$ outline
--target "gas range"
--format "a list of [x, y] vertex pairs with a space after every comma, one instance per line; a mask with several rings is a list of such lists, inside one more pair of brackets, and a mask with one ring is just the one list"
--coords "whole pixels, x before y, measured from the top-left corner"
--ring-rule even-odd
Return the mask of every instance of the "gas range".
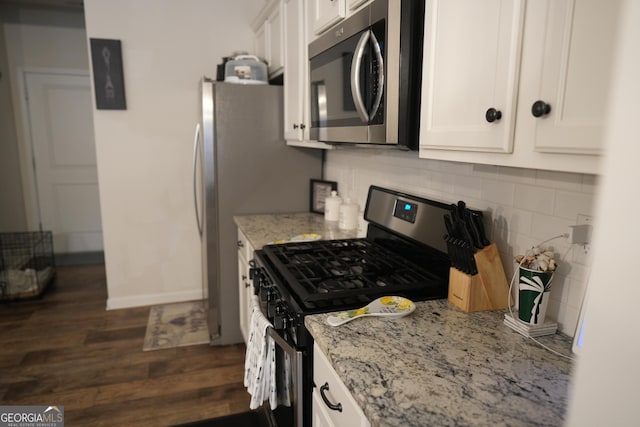
[[[319, 241], [266, 246], [258, 254], [261, 264], [268, 264], [278, 278], [278, 286], [280, 294], [285, 294], [295, 311], [306, 314], [347, 309], [366, 304], [377, 297], [390, 294], [401, 295], [418, 300], [438, 298], [445, 298], [447, 293], [446, 280], [447, 260], [443, 258], [431, 269], [424, 265], [414, 263], [403, 254], [393, 250], [389, 246], [394, 246], [405, 251], [413, 251], [412, 257], [419, 257], [418, 252], [424, 254], [427, 250], [399, 241], [363, 238], [341, 240]], [[378, 235], [385, 230], [377, 230]], [[425, 254], [425, 260], [431, 259]]]
[[370, 186], [365, 212], [368, 229], [366, 238], [304, 242], [296, 242], [266, 246], [255, 252], [252, 271], [255, 292], [259, 295], [261, 310], [273, 325], [272, 333], [278, 345], [289, 354], [295, 354], [301, 367], [295, 382], [300, 395], [291, 410], [295, 413], [284, 418], [294, 420], [293, 425], [306, 425], [310, 422], [313, 362], [312, 357], [313, 340], [304, 325], [304, 316], [311, 314], [340, 311], [364, 306], [374, 299], [386, 295], [400, 295], [415, 301], [447, 298], [450, 261], [443, 236], [447, 233], [443, 216], [450, 212], [450, 205], [375, 186]]

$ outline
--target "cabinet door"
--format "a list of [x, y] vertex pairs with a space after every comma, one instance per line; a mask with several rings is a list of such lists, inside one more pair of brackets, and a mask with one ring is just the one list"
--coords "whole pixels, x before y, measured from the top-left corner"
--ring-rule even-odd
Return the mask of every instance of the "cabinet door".
[[285, 39], [284, 37], [283, 6], [281, 2], [277, 2], [271, 13], [267, 19], [267, 23], [269, 30], [269, 52], [268, 56], [269, 66], [269, 75], [272, 76], [279, 74], [283, 71], [284, 61], [284, 51], [283, 44]]
[[336, 426], [331, 419], [329, 412], [329, 410], [324, 403], [315, 388], [312, 397], [312, 427], [336, 427]]
[[284, 56], [286, 75], [284, 82], [284, 135], [286, 140], [302, 141], [308, 139], [308, 113], [309, 109], [308, 102], [308, 60], [306, 34], [305, 27], [304, 2], [299, 0], [284, 0], [284, 28], [286, 45], [284, 51]]
[[248, 261], [254, 258], [254, 249], [244, 234], [239, 229], [237, 233], [238, 275], [239, 312], [240, 329], [246, 345], [248, 337], [251, 313], [251, 298], [253, 294], [253, 287], [249, 277], [249, 273], [250, 267]]
[[254, 34], [254, 48], [256, 56], [260, 58], [268, 61], [267, 46], [267, 26], [264, 22]]
[[426, 10], [420, 143], [423, 148], [508, 153], [512, 152], [524, 11], [524, 0], [427, 0]]
[[238, 281], [239, 303], [239, 316], [240, 328], [245, 344], [248, 344], [248, 336], [250, 317], [251, 315], [249, 301], [246, 294], [246, 287], [248, 280], [248, 265], [247, 261], [239, 250], [238, 255]]
[[[522, 112], [522, 121], [533, 121], [534, 150], [540, 152], [557, 153], [600, 154], [602, 150], [604, 122], [611, 78], [617, 18], [620, 7], [618, 0], [604, 2], [597, 0], [542, 0], [528, 3], [526, 29], [523, 55], [520, 104], [519, 108]], [[539, 100], [537, 112], [538, 118], [534, 117], [532, 107]]]
[[346, 10], [345, 4], [345, 0], [311, 0], [309, 3], [310, 7], [309, 11], [313, 30], [315, 34], [319, 34], [341, 20], [344, 19]]
[[[313, 427], [331, 427], [336, 426], [365, 427], [369, 427], [370, 423], [366, 418], [362, 410], [336, 372], [333, 368], [329, 360], [315, 343], [314, 345], [314, 361], [313, 378], [315, 385], [312, 394]], [[329, 404], [334, 405], [340, 405], [340, 410], [330, 409]]]

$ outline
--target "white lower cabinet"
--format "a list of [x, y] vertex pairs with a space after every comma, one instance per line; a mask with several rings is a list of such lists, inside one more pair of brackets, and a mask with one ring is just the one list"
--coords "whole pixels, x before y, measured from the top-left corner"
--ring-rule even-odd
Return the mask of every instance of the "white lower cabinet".
[[312, 405], [313, 416], [312, 421], [312, 427], [369, 427], [370, 425], [363, 412], [335, 371], [327, 358], [318, 346], [314, 344], [314, 372], [313, 377], [315, 386], [313, 390]]
[[249, 275], [250, 268], [249, 261], [253, 259], [254, 249], [248, 241], [245, 235], [238, 229], [238, 239], [237, 243], [238, 255], [238, 281], [239, 303], [239, 317], [241, 333], [246, 344], [248, 340], [248, 334], [250, 322], [251, 310], [251, 298], [253, 294], [253, 287]]

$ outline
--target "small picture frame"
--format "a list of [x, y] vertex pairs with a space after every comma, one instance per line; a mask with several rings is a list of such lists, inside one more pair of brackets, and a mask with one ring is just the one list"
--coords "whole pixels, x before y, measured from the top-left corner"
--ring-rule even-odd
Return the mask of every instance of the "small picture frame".
[[90, 42], [96, 104], [96, 109], [119, 110], [126, 110], [126, 105], [121, 48], [121, 41], [113, 39], [103, 39], [91, 38]]
[[321, 180], [311, 179], [310, 182], [310, 212], [320, 214], [324, 214], [325, 204], [325, 199], [331, 195], [331, 191], [337, 191], [337, 182]]

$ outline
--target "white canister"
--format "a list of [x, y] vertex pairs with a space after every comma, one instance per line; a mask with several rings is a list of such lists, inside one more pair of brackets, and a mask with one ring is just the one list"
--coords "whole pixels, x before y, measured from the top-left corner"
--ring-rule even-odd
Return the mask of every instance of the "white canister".
[[352, 230], [357, 229], [358, 225], [358, 219], [359, 207], [357, 203], [353, 202], [353, 204], [348, 197], [345, 201], [345, 203], [340, 206], [339, 217], [339, 228], [346, 230]]
[[342, 203], [342, 198], [337, 195], [337, 191], [333, 190], [335, 191], [331, 191], [331, 195], [325, 199], [324, 213], [324, 217], [326, 221], [338, 221], [340, 213], [340, 207]]

